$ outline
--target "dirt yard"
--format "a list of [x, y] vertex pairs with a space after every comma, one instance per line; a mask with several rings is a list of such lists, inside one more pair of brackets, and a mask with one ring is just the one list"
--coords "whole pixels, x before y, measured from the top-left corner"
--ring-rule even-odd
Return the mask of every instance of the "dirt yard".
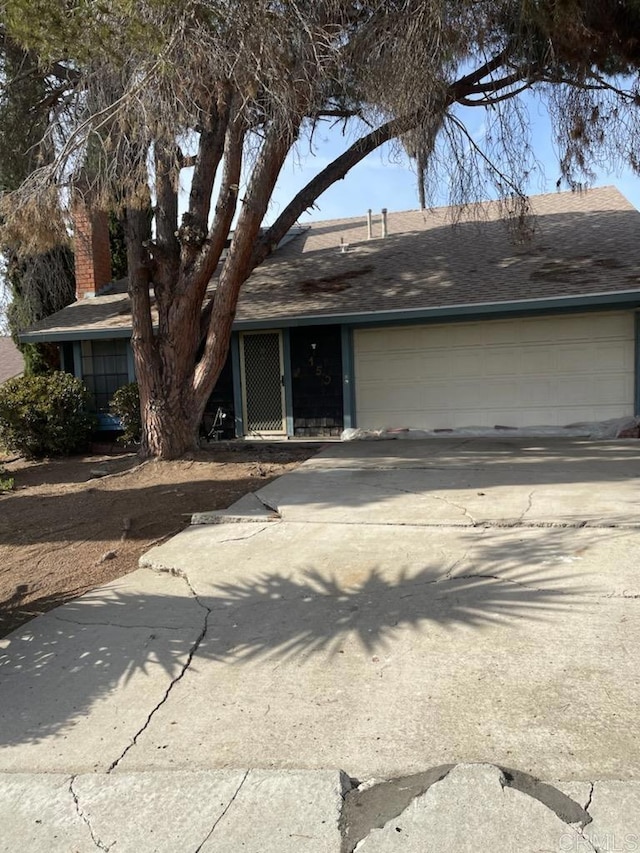
[[140, 462], [134, 454], [114, 454], [83, 456], [43, 462], [13, 461], [5, 465], [6, 473], [15, 478], [14, 490], [0, 495], [0, 638], [34, 616], [135, 569], [143, 551], [188, 526], [192, 512], [226, 508], [247, 492], [254, 491], [296, 466], [319, 450], [319, 445], [249, 444], [223, 443], [204, 449], [191, 459], [173, 462]]

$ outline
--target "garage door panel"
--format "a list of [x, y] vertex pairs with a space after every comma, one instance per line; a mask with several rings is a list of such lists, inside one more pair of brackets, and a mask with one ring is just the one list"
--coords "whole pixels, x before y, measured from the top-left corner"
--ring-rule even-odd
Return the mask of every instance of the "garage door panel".
[[597, 350], [597, 358], [601, 369], [608, 370], [632, 371], [634, 367], [634, 354], [632, 348], [616, 343], [600, 345]]
[[533, 376], [555, 372], [558, 368], [558, 354], [555, 349], [548, 347], [534, 347], [529, 345], [521, 348], [519, 355], [519, 372], [525, 376], [529, 375]]
[[594, 381], [588, 378], [572, 380], [568, 378], [564, 378], [558, 381], [557, 392], [566, 405], [580, 405], [586, 399], [593, 398], [594, 404], [603, 405], [622, 405], [633, 393], [633, 383], [625, 376], [620, 375], [608, 377], [606, 379], [598, 378]]
[[483, 354], [484, 358], [484, 372], [487, 376], [518, 375], [521, 370], [521, 354], [511, 348], [502, 347], [498, 348], [492, 347], [486, 347]]
[[631, 415], [634, 409], [635, 324], [633, 312], [421, 326], [381, 330], [357, 330], [354, 336], [357, 419], [360, 426], [372, 428], [390, 426], [434, 429], [473, 425], [487, 426], [557, 425]]

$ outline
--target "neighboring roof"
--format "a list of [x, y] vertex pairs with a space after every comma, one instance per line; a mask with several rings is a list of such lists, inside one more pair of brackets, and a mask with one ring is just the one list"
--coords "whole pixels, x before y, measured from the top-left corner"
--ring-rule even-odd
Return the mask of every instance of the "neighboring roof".
[[[613, 186], [576, 193], [552, 193], [531, 198], [534, 231], [532, 239], [516, 241], [502, 218], [502, 207], [496, 202], [481, 203], [461, 212], [454, 226], [451, 208], [388, 213], [388, 237], [380, 238], [380, 214], [374, 216], [374, 239], [367, 240], [367, 216], [314, 223], [271, 256], [245, 283], [236, 314], [236, 328], [244, 328], [324, 322], [365, 322], [397, 317], [435, 316], [462, 309], [477, 313], [508, 305], [532, 310], [546, 302], [571, 305], [590, 298], [594, 304], [640, 304], [640, 214]], [[73, 304], [29, 330], [26, 338], [49, 339], [128, 334], [131, 328], [127, 293], [116, 292]]]
[[22, 354], [17, 348], [11, 337], [5, 336], [0, 336], [0, 384], [13, 377], [21, 374], [24, 369], [24, 362]]

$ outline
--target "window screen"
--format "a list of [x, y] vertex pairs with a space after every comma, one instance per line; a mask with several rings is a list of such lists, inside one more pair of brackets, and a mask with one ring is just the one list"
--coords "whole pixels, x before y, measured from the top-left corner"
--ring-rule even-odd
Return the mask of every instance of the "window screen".
[[122, 339], [98, 341], [82, 341], [82, 376], [87, 388], [93, 399], [96, 412], [108, 412], [109, 402], [116, 390], [129, 382], [127, 346], [127, 341]]

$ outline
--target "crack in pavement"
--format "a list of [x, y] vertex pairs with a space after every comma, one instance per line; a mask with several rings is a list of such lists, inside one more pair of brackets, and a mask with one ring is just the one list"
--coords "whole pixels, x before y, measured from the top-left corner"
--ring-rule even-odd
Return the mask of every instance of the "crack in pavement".
[[257, 491], [252, 493], [255, 498], [267, 509], [275, 513], [279, 518], [283, 518], [277, 505], [270, 504], [270, 503], [260, 495], [259, 491]]
[[[471, 526], [479, 526], [475, 519], [464, 506], [458, 504], [451, 500], [440, 495], [432, 494], [427, 491], [417, 491], [413, 489], [405, 489], [398, 486], [394, 486], [387, 484], [366, 483], [362, 485], [368, 489], [381, 488], [386, 491], [395, 493], [413, 495], [427, 500], [431, 499], [441, 501], [454, 508], [458, 509], [465, 517], [469, 519]], [[443, 525], [438, 524], [434, 525], [418, 525], [421, 526], [450, 526], [446, 524]]]
[[428, 497], [441, 501], [452, 507], [457, 509], [462, 512], [465, 516], [470, 521], [472, 526], [477, 526], [476, 519], [469, 512], [465, 507], [454, 502], [449, 499], [439, 495], [428, 495]]
[[[435, 784], [444, 780], [457, 765], [449, 764], [435, 767], [422, 773], [379, 782], [366, 787], [360, 786], [345, 793], [344, 806], [340, 821], [342, 844], [341, 853], [355, 853], [373, 830], [382, 828], [405, 812], [413, 801], [422, 796]], [[494, 765], [501, 773], [500, 783], [503, 789], [509, 787], [535, 799], [552, 812], [590, 846], [586, 849], [597, 849], [583, 832], [584, 827], [593, 820], [585, 808], [551, 785], [543, 782], [524, 772]], [[591, 804], [590, 795], [587, 807]]]
[[621, 593], [610, 593], [600, 596], [601, 597], [607, 599], [613, 599], [636, 600], [640, 600], [640, 594], [634, 594], [624, 591]]
[[536, 490], [534, 489], [529, 493], [527, 501], [527, 505], [521, 515], [519, 519], [519, 523], [522, 524], [526, 515], [531, 511], [532, 507], [533, 497]]
[[206, 843], [213, 834], [219, 824], [225, 816], [236, 799], [248, 776], [251, 771], [247, 770], [234, 793], [229, 802], [222, 812], [215, 821], [208, 833], [193, 853], [200, 853], [200, 852]]
[[[270, 524], [265, 524], [264, 526], [252, 532], [245, 535], [218, 540], [215, 544], [222, 544], [233, 541], [242, 541], [250, 539], [270, 528]], [[243, 523], [250, 523], [243, 520], [242, 524]], [[222, 522], [223, 525], [226, 522]]]
[[[445, 581], [469, 580], [480, 579], [487, 579], [515, 585], [532, 591], [543, 592], [545, 588], [535, 587], [530, 585], [504, 576], [481, 573], [473, 573], [464, 575], [457, 575], [454, 577], [445, 577], [432, 583], [441, 583]], [[567, 595], [571, 595], [571, 591], [558, 590], [558, 594]]]
[[587, 810], [552, 785], [541, 781], [525, 772], [509, 768], [498, 766], [504, 779], [504, 784], [501, 779], [502, 787], [510, 787], [537, 800], [547, 808], [555, 813], [560, 820], [567, 824], [580, 824], [583, 829], [592, 819]]
[[77, 777], [75, 775], [70, 778], [69, 787], [69, 792], [73, 799], [77, 813], [87, 827], [91, 836], [93, 842], [97, 849], [107, 852], [110, 851], [113, 844], [109, 845], [104, 844], [96, 835], [89, 819], [80, 806], [79, 798], [73, 787], [74, 782]]
[[188, 577], [181, 569], [162, 570], [155, 571], [165, 571], [184, 580], [197, 604], [206, 612], [201, 631], [192, 645], [185, 662], [177, 676], [172, 679], [162, 698], [150, 712], [144, 724], [136, 733], [131, 741], [119, 756], [111, 763], [106, 772], [111, 773], [120, 763], [132, 748], [136, 745], [139, 738], [148, 727], [155, 714], [168, 700], [173, 689], [182, 679], [190, 668], [193, 659], [199, 647], [207, 634], [209, 619], [213, 610], [201, 602]]
[[595, 788], [595, 783], [590, 781], [590, 789], [587, 801], [584, 807], [584, 810], [588, 817], [587, 821], [580, 824], [576, 831], [580, 837], [584, 839], [589, 844], [590, 844], [595, 853], [605, 853], [595, 842], [584, 833], [585, 828], [593, 819], [589, 813]]
[[444, 779], [456, 765], [446, 764], [428, 770], [424, 772], [401, 778], [383, 781], [366, 788], [356, 787], [345, 793], [343, 800], [344, 804], [340, 819], [340, 829], [342, 836], [341, 853], [353, 853], [362, 840], [368, 836], [373, 829], [381, 828], [404, 812], [413, 800], [427, 792], [432, 785]]
[[113, 622], [91, 621], [86, 622], [63, 617], [54, 614], [53, 618], [59, 621], [80, 626], [87, 627], [101, 626], [128, 629], [137, 629], [181, 631], [187, 630], [191, 627], [190, 625], [176, 626], [138, 624], [126, 624]]
[[521, 529], [614, 530], [640, 532], [640, 522], [622, 522], [602, 523], [587, 519], [574, 522], [548, 521], [521, 522], [517, 519], [478, 520], [473, 524], [449, 521], [439, 522], [392, 521], [359, 519], [337, 520], [333, 518], [318, 520], [286, 518], [286, 524], [319, 524], [394, 527], [407, 527], [437, 529], [445, 529], [449, 528], [467, 530], [472, 527], [479, 530], [504, 529]]
[[589, 810], [591, 806], [592, 801], [595, 787], [595, 783], [591, 782], [590, 785], [590, 789], [586, 804], [585, 803], [584, 809], [587, 814], [589, 814]]
[[458, 566], [462, 564], [467, 560], [469, 556], [470, 550], [467, 550], [462, 556], [455, 560], [451, 566], [447, 570], [443, 579], [443, 580], [447, 580], [452, 579], [452, 573]]

